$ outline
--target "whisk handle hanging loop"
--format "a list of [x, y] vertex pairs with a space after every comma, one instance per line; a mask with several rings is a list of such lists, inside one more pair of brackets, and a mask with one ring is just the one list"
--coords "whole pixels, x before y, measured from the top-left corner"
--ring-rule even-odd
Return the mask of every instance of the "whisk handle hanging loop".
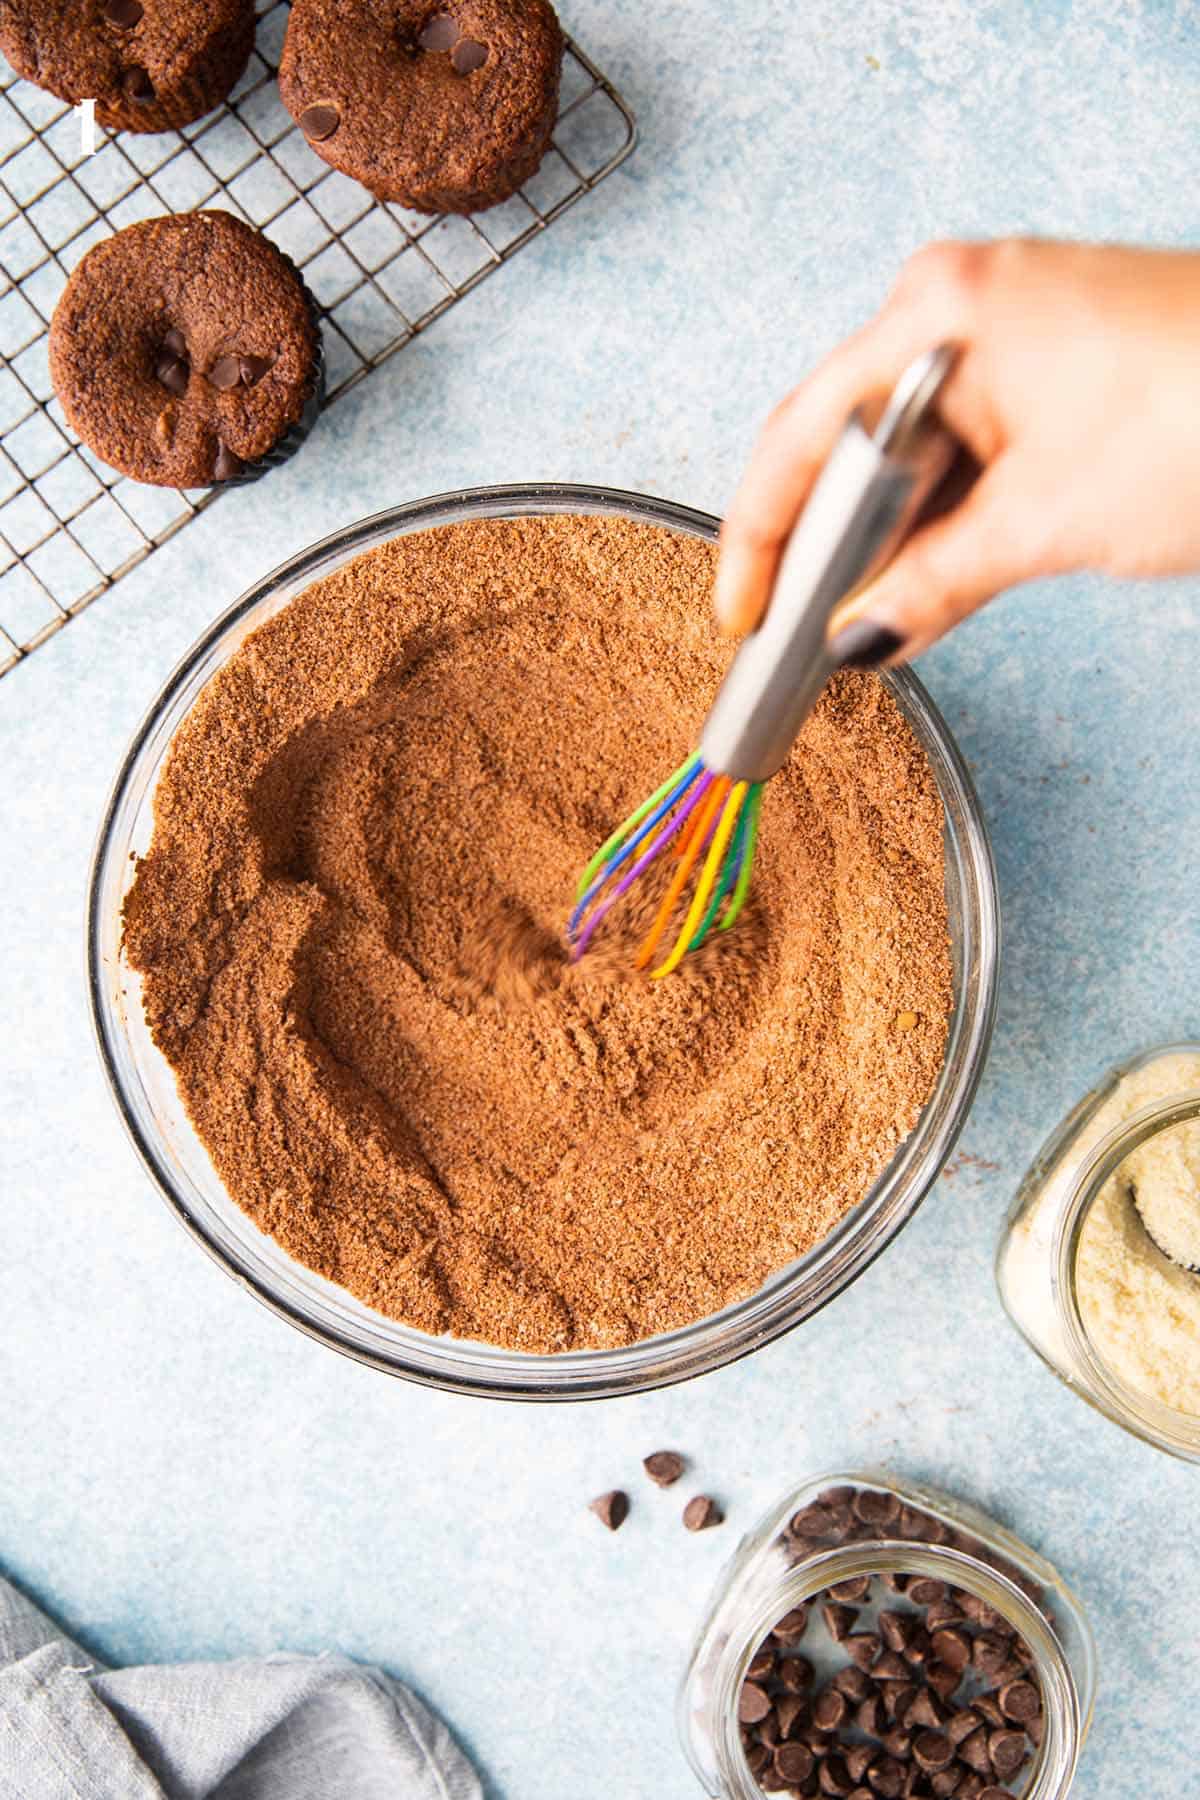
[[700, 737], [700, 757], [706, 767], [735, 781], [764, 782], [780, 769], [835, 665], [826, 650], [826, 626], [835, 607], [884, 567], [947, 472], [959, 445], [933, 412], [936, 396], [954, 363], [955, 348], [943, 345], [914, 362], [899, 381], [873, 431], [858, 411], [851, 417], [817, 481], [784, 550], [766, 616], [743, 643], [722, 684]]

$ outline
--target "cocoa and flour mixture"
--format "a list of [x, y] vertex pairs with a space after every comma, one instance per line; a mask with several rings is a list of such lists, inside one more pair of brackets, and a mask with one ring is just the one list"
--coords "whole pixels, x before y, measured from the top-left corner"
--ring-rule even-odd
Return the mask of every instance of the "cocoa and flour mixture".
[[291, 1253], [380, 1310], [422, 1328], [540, 1352], [624, 1344], [718, 1310], [813, 1245], [864, 1192], [914, 1123], [940, 1071], [951, 996], [939, 800], [928, 764], [876, 678], [846, 673], [832, 682], [785, 769], [766, 789], [752, 898], [742, 919], [660, 983], [631, 974], [627, 947], [612, 938], [574, 967], [563, 959], [562, 932], [576, 875], [607, 832], [689, 751], [729, 655], [710, 625], [711, 546], [663, 530], [612, 520], [558, 518], [463, 524], [395, 540], [312, 587], [249, 638], [204, 691], [175, 739], [155, 800], [155, 833], [127, 901], [125, 939], [156, 1042], [172, 1064], [189, 1113], [232, 1197]]

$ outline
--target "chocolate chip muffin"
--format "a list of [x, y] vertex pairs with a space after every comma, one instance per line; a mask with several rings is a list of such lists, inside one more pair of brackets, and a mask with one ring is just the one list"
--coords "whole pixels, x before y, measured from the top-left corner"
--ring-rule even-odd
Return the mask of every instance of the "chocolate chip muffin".
[[73, 105], [94, 97], [96, 118], [107, 130], [146, 133], [180, 127], [203, 116], [224, 99], [244, 69], [254, 41], [254, 0], [0, 0], [0, 48], [18, 74]]
[[293, 265], [266, 237], [226, 213], [204, 211], [138, 222], [94, 247], [75, 268], [51, 322], [49, 347], [52, 381], [68, 420], [85, 444], [113, 468], [142, 482], [185, 488], [253, 478], [290, 456], [304, 439], [320, 408], [323, 365], [313, 302]]
[[280, 90], [285, 104], [318, 154], [381, 198], [424, 212], [472, 213], [506, 200], [538, 169], [556, 119], [564, 36], [549, 0], [362, 0], [350, 7], [341, 0], [294, 0], [280, 68]]

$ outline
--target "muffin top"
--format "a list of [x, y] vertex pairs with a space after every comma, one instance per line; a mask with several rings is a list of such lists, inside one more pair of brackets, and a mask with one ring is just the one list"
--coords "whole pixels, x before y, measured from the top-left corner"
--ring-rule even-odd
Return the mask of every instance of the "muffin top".
[[136, 132], [157, 131], [191, 122], [219, 103], [237, 80], [253, 47], [254, 0], [46, 0], [0, 0], [0, 47], [18, 74], [72, 104], [94, 97], [97, 119], [106, 129]]
[[347, 10], [335, 0], [294, 0], [280, 70], [280, 90], [285, 103], [320, 156], [382, 197], [426, 211], [472, 211], [508, 197], [536, 168], [555, 122], [563, 40], [555, 12], [546, 0], [370, 0]]
[[68, 420], [86, 444], [114, 468], [143, 482], [187, 488], [235, 478], [274, 447], [306, 415], [319, 383], [319, 336], [309, 295], [294, 267], [266, 237], [226, 213], [214, 211], [164, 217], [137, 223], [93, 248], [75, 269], [55, 311], [50, 330], [50, 374]]

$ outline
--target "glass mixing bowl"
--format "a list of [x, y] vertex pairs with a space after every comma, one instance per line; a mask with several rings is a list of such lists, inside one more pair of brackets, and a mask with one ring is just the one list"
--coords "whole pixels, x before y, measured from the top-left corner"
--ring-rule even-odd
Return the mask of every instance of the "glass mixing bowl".
[[814, 1313], [867, 1267], [910, 1218], [941, 1170], [965, 1121], [984, 1063], [993, 1019], [998, 968], [998, 905], [992, 856], [977, 797], [950, 732], [919, 681], [905, 669], [883, 677], [921, 744], [936, 777], [945, 812], [946, 883], [954, 976], [954, 1004], [943, 1070], [917, 1126], [859, 1204], [805, 1257], [776, 1273], [756, 1294], [681, 1329], [619, 1349], [536, 1355], [424, 1333], [380, 1314], [291, 1258], [253, 1224], [228, 1195], [186, 1117], [170, 1068], [152, 1042], [143, 1017], [139, 978], [121, 956], [121, 909], [136, 857], [150, 845], [154, 789], [172, 737], [204, 686], [250, 634], [309, 584], [393, 536], [473, 518], [560, 514], [611, 514], [712, 540], [719, 530], [716, 518], [670, 503], [615, 490], [548, 484], [454, 492], [385, 511], [324, 539], [268, 575], [220, 616], [174, 671], [133, 740], [117, 777], [100, 829], [90, 882], [87, 945], [90, 1000], [99, 1048], [119, 1112], [140, 1156], [168, 1203], [198, 1242], [257, 1298], [312, 1337], [384, 1371], [460, 1392], [525, 1400], [571, 1400], [609, 1396], [663, 1386], [720, 1366], [772, 1340]]

